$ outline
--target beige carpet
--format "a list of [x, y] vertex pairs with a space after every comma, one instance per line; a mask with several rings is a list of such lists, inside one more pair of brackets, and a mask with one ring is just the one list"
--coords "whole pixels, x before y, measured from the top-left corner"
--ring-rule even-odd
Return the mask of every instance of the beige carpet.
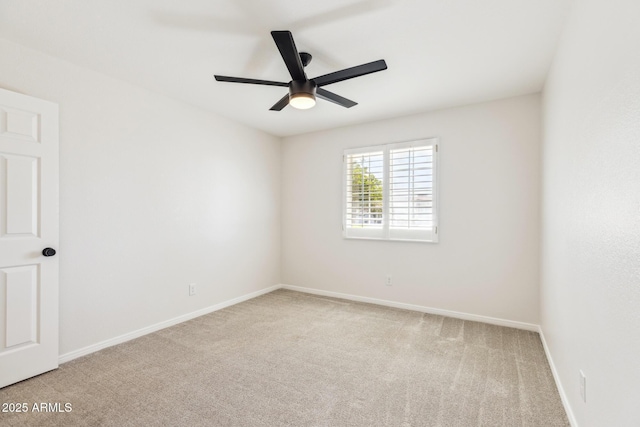
[[72, 412], [12, 414], [0, 413], [0, 425], [37, 426], [342, 426], [569, 426], [537, 333], [408, 311], [281, 290], [64, 364], [57, 370], [0, 390], [0, 402], [53, 403], [71, 403]]

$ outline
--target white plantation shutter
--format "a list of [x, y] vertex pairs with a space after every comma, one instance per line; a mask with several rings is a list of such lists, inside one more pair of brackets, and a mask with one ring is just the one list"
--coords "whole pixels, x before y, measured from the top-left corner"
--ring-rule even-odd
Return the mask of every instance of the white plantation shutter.
[[423, 140], [350, 150], [345, 151], [344, 186], [345, 191], [343, 224], [345, 237], [437, 242], [437, 168], [437, 138]]
[[435, 225], [433, 197], [434, 145], [423, 145], [417, 143], [413, 145], [389, 149], [389, 234], [389, 238], [427, 240], [432, 237]]

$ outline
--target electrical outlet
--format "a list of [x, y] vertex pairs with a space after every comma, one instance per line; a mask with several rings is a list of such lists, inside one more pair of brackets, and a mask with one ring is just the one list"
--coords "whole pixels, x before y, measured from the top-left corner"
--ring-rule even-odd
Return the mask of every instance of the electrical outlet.
[[189, 296], [192, 296], [196, 294], [196, 285], [195, 283], [191, 283], [189, 286]]
[[386, 286], [392, 286], [392, 277], [391, 275], [387, 275], [385, 281]]
[[582, 399], [586, 404], [586, 377], [582, 370], [579, 370], [580, 378], [580, 394]]

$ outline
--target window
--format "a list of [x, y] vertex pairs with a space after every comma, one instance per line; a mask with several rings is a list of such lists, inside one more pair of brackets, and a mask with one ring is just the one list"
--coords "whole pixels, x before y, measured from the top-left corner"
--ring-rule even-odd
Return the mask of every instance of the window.
[[344, 154], [344, 185], [343, 233], [345, 238], [359, 238], [437, 242], [437, 199], [436, 172], [438, 147], [436, 138], [423, 140], [346, 150]]

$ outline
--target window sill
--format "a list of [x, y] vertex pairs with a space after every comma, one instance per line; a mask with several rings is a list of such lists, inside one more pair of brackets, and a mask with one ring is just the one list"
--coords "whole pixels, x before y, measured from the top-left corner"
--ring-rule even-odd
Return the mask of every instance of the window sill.
[[366, 237], [345, 236], [343, 235], [343, 239], [348, 240], [354, 240], [377, 241], [399, 242], [420, 243], [429, 243], [434, 244], [438, 243], [437, 238], [430, 240], [409, 239], [391, 238]]

